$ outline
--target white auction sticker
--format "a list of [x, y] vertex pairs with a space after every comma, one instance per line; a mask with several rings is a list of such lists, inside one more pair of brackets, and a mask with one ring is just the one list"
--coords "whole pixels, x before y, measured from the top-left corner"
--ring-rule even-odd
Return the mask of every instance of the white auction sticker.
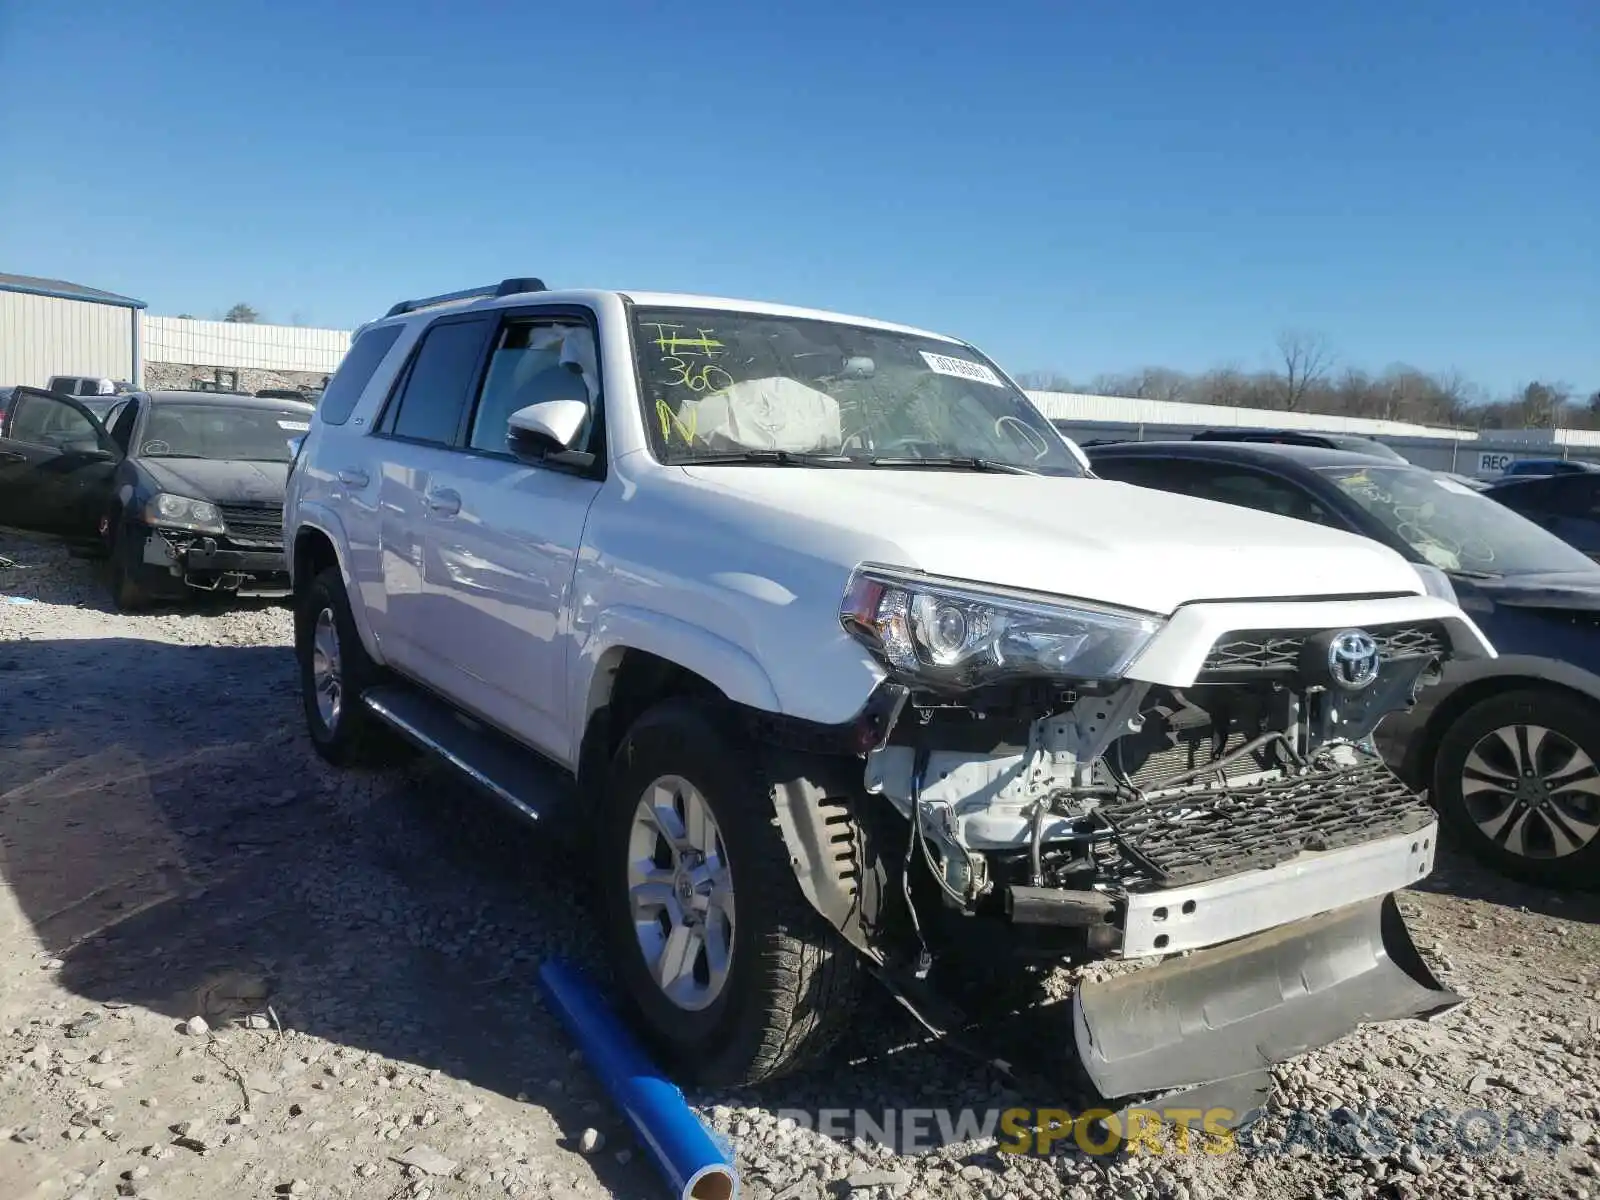
[[1475, 495], [1474, 490], [1454, 480], [1441, 478], [1436, 478], [1435, 483], [1444, 490], [1454, 493], [1465, 495]]
[[289, 431], [302, 432], [309, 431], [309, 422], [304, 422], [280, 420], [278, 422], [281, 429]]
[[988, 367], [982, 364], [963, 359], [920, 351], [921, 356], [932, 371], [941, 374], [975, 381], [998, 387], [1005, 387], [1004, 382]]

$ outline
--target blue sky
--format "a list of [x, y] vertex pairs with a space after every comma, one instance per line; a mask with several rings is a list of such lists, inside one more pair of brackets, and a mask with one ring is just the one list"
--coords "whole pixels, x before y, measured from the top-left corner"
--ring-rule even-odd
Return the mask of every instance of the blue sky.
[[271, 318], [347, 328], [405, 297], [531, 272], [557, 284], [705, 291], [812, 304], [930, 326], [974, 340], [1012, 370], [1056, 369], [1077, 377], [1144, 365], [1265, 367], [1281, 328], [1317, 330], [1349, 366], [1455, 368], [1495, 390], [1538, 376], [1600, 390], [1600, 6], [1592, 0], [1543, 0], [1538, 4], [1355, 0], [1314, 6], [1229, 0], [1202, 6], [1159, 0], [921, 3], [426, 3], [421, 0], [0, 0], [0, 270], [61, 277], [138, 296], [155, 312], [212, 315], [243, 299]]

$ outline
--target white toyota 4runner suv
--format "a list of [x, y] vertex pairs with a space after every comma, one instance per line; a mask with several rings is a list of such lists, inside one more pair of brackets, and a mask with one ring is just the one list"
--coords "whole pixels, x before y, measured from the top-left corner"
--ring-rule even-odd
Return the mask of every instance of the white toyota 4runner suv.
[[1101, 480], [1000, 368], [967, 343], [909, 327], [797, 308], [708, 297], [548, 289], [532, 278], [404, 303], [359, 331], [298, 450], [285, 507], [305, 711], [317, 750], [333, 763], [382, 760], [405, 736], [528, 817], [571, 820], [589, 836], [592, 881], [619, 997], [643, 1035], [685, 1080], [749, 1084], [789, 1071], [830, 1043], [863, 977], [875, 976], [915, 1007], [1020, 962], [1121, 958], [1136, 967], [1079, 987], [1057, 1037], [1104, 1101], [1270, 1084], [1265, 1068], [1367, 1021], [1423, 1015], [1460, 1003], [1421, 963], [1392, 896], [1432, 869], [1435, 814], [1383, 767], [1370, 738], [1384, 714], [1407, 707], [1445, 659], [1495, 653], [1458, 607], [1427, 594], [1410, 564], [1372, 541], [1275, 516]]

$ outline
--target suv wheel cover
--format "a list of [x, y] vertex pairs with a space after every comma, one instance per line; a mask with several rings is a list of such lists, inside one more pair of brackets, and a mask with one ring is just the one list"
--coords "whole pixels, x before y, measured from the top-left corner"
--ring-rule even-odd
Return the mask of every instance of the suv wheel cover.
[[325, 729], [331, 733], [337, 728], [342, 709], [342, 683], [339, 639], [337, 627], [332, 609], [326, 606], [318, 615], [313, 632], [311, 673], [318, 715]]
[[627, 836], [629, 909], [640, 952], [651, 976], [666, 999], [685, 1011], [701, 1011], [713, 1004], [724, 991], [734, 952], [735, 910], [733, 880], [721, 833], [708, 801], [694, 785], [678, 776], [662, 776], [648, 787], [636, 805]]

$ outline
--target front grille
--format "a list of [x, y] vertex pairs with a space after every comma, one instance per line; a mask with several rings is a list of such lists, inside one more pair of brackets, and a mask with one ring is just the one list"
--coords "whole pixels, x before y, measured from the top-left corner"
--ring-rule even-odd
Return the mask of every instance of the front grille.
[[1432, 809], [1408, 789], [1381, 761], [1373, 760], [1353, 768], [1318, 767], [1303, 774], [1252, 785], [1152, 799], [1136, 799], [1100, 805], [1093, 814], [1112, 834], [1117, 858], [1108, 866], [1124, 887], [1136, 890], [1185, 886], [1280, 864], [1305, 851], [1335, 850], [1425, 828], [1436, 819]]
[[[1202, 682], [1266, 673], [1291, 674], [1298, 670], [1301, 650], [1306, 640], [1320, 631], [1309, 630], [1247, 631], [1231, 633], [1214, 645], [1204, 662], [1200, 674]], [[1367, 629], [1377, 643], [1381, 659], [1385, 662], [1444, 655], [1448, 645], [1443, 628], [1435, 622], [1416, 624], [1380, 626]]]
[[245, 505], [219, 505], [229, 540], [238, 544], [279, 548], [283, 547], [283, 511], [281, 505], [263, 504]]

